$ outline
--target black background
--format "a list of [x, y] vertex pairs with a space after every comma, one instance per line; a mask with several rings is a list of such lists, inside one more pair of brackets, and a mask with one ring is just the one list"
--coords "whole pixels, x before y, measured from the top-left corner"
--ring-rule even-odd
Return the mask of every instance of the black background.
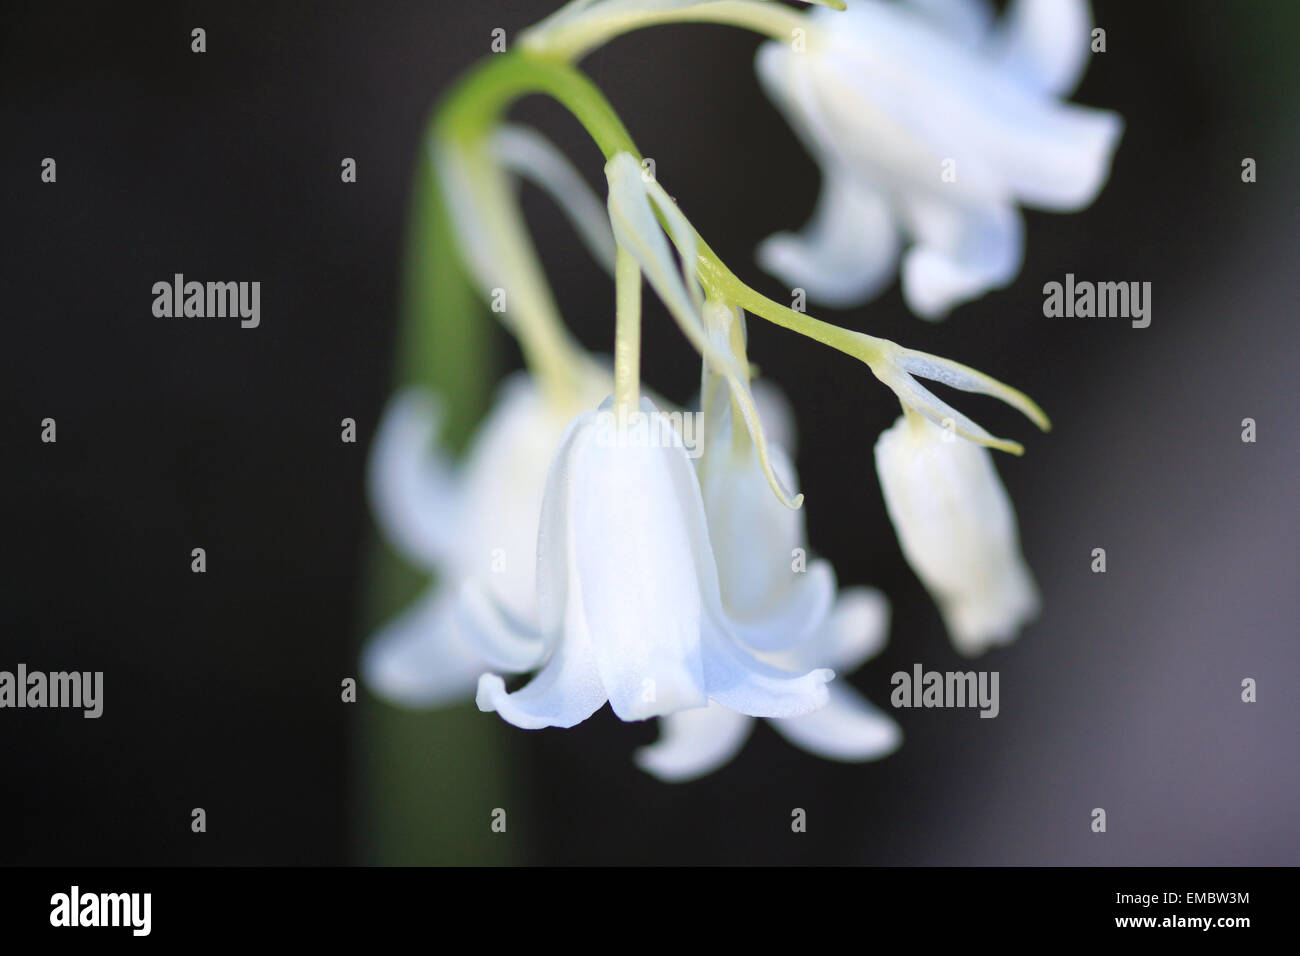
[[[1018, 281], [932, 326], [908, 315], [896, 285], [868, 307], [827, 317], [972, 364], [1029, 392], [1054, 417], [1055, 432], [1036, 436], [1011, 412], [975, 398], [960, 405], [996, 432], [1026, 441], [1025, 459], [998, 458], [1047, 607], [1018, 643], [977, 665], [1002, 671], [1002, 717], [985, 722], [966, 712], [901, 712], [905, 747], [883, 763], [843, 767], [802, 754], [762, 726], [736, 762], [703, 782], [671, 788], [644, 777], [628, 756], [655, 731], [602, 714], [571, 732], [528, 733], [494, 724], [488, 738], [510, 768], [508, 791], [472, 796], [460, 848], [421, 845], [417, 812], [408, 855], [377, 852], [367, 714], [383, 704], [338, 701], [365, 635], [364, 569], [374, 533], [364, 505], [364, 449], [390, 388], [409, 197], [425, 115], [454, 75], [487, 53], [492, 27], [516, 31], [549, 11], [551, 2], [6, 5], [0, 30], [4, 340], [0, 349], [5, 571], [0, 668], [104, 670], [106, 715], [96, 722], [67, 711], [0, 711], [0, 862], [14, 864], [326, 863], [500, 858], [486, 827], [490, 807], [511, 807], [510, 859], [521, 862], [1294, 863], [1298, 856], [1295, 432], [1296, 17], [1289, 2], [1097, 3], [1110, 49], [1094, 57], [1076, 99], [1120, 111], [1127, 123], [1110, 182], [1093, 208], [1072, 216], [1027, 213], [1027, 259]], [[757, 241], [803, 222], [818, 190], [818, 174], [752, 78], [753, 36], [723, 27], [664, 27], [621, 39], [585, 61], [692, 222], [741, 276], [777, 297], [784, 293], [751, 264]], [[789, 393], [801, 425], [799, 460], [812, 545], [834, 561], [842, 581], [877, 585], [894, 601], [891, 646], [852, 680], [883, 706], [894, 669], [958, 666], [935, 609], [902, 561], [880, 500], [870, 448], [898, 407], [862, 367], [809, 341], [751, 323], [752, 358]], [[612, 290], [551, 207], [529, 193], [526, 205], [567, 319], [590, 348], [610, 348]], [[1041, 317], [1041, 286], [1066, 274], [1154, 283], [1152, 326]], [[262, 324], [154, 318], [150, 287], [173, 275], [262, 281]], [[685, 401], [698, 381], [698, 361], [658, 307], [647, 308], [644, 372], [661, 393]], [[601, 161], [558, 107], [529, 101], [517, 112], [559, 138], [594, 184]], [[1237, 701], [1243, 676], [1260, 679], [1259, 704]], [[415, 792], [411, 803], [448, 825], [438, 800]], [[1108, 548], [1109, 574], [1088, 573], [1091, 548]], [[1110, 832], [1088, 832], [1092, 807], [1108, 808]], [[790, 834], [790, 808], [809, 809], [809, 832]], [[357, 157], [358, 183], [339, 182], [341, 157]], [[190, 574], [190, 548], [207, 548], [208, 573]], [[343, 416], [359, 422], [359, 444], [338, 441]], [[1240, 182], [1241, 157], [1259, 160], [1259, 183]], [[190, 833], [190, 808], [207, 809], [209, 833]], [[1244, 416], [1259, 420], [1258, 444], [1238, 440]], [[40, 183], [43, 157], [57, 158], [58, 184]], [[192, 27], [207, 29], [208, 53], [190, 53]], [[58, 443], [40, 443], [42, 418], [57, 419]]]

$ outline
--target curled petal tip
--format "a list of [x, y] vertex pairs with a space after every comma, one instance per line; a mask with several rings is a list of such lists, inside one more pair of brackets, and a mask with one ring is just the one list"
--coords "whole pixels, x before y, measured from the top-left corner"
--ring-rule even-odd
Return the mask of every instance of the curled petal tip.
[[476, 705], [481, 712], [492, 712], [497, 710], [497, 702], [506, 692], [504, 680], [496, 674], [485, 673], [480, 675], [476, 691], [475, 700]]

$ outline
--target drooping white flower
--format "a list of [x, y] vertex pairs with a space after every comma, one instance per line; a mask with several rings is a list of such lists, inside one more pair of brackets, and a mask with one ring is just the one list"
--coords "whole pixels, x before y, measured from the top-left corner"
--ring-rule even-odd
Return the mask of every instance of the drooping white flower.
[[[884, 647], [889, 606], [879, 591], [858, 587], [836, 592], [835, 574], [826, 560], [808, 560], [803, 511], [789, 509], [773, 495], [745, 430], [733, 431], [725, 400], [713, 403], [706, 427], [705, 453], [698, 463], [709, 529], [718, 566], [723, 606], [751, 650], [773, 665], [797, 671], [821, 665], [834, 667], [840, 675], [852, 670]], [[821, 756], [848, 761], [874, 760], [895, 750], [902, 736], [895, 723], [841, 679], [830, 684], [827, 706], [807, 715], [772, 721], [772, 726], [797, 745]], [[721, 706], [682, 710], [661, 719], [661, 739], [637, 752], [637, 764], [662, 780], [677, 782], [707, 774], [732, 758], [748, 738], [753, 721]], [[794, 468], [775, 439], [769, 447], [775, 467], [793, 484]], [[780, 421], [781, 414], [760, 401], [760, 414], [769, 421]], [[755, 397], [773, 395], [771, 389], [754, 389]], [[768, 428], [773, 440], [782, 429]]]
[[[428, 592], [412, 607], [379, 630], [363, 652], [363, 675], [369, 686], [382, 696], [408, 706], [433, 706], [472, 696], [479, 675], [488, 669], [524, 672], [540, 663], [544, 649], [527, 624], [537, 619], [535, 562], [538, 519], [548, 468], [570, 418], [569, 409], [545, 400], [535, 380], [521, 372], [506, 380], [461, 465], [433, 445], [437, 430], [436, 405], [424, 391], [413, 389], [397, 394], [386, 411], [371, 451], [369, 486], [373, 511], [388, 541], [406, 560], [436, 576]], [[476, 634], [494, 627], [499, 639], [473, 647], [464, 639], [465, 618], [476, 618]], [[585, 400], [608, 388], [606, 377], [592, 368], [583, 375]], [[502, 622], [523, 622], [511, 629]]]
[[759, 249], [760, 264], [783, 281], [830, 305], [847, 306], [867, 300], [889, 282], [905, 241], [912, 244], [902, 256], [903, 293], [911, 309], [925, 318], [941, 318], [954, 306], [1012, 281], [1023, 259], [1023, 222], [1016, 204], [1056, 211], [1076, 210], [1090, 203], [1104, 184], [1122, 124], [1118, 114], [1062, 103], [1082, 74], [1088, 55], [1090, 16], [1087, 0], [1017, 0], [996, 25], [984, 0], [854, 0], [844, 12], [818, 9], [809, 14], [805, 49], [792, 42], [768, 42], [759, 49], [756, 64], [760, 81], [821, 165], [824, 182], [815, 213], [803, 233], [771, 236]]
[[1021, 554], [1014, 511], [987, 449], [910, 411], [882, 434], [875, 447], [875, 461], [888, 511], [905, 557], [938, 605], [957, 650], [969, 655], [1013, 641], [1022, 625], [1039, 611], [1038, 591]]
[[569, 426], [548, 477], [539, 530], [537, 572], [541, 635], [549, 659], [526, 686], [509, 694], [501, 677], [487, 673], [479, 679], [478, 705], [523, 728], [570, 727], [588, 718], [607, 701], [621, 720], [638, 720], [714, 703], [750, 716], [787, 717], [810, 713], [825, 704], [832, 671], [822, 666], [799, 674], [765, 664], [742, 645], [724, 608], [698, 480], [676, 430], [648, 398], [641, 398], [640, 414], [623, 414], [607, 401], [598, 412], [583, 413]]
[[552, 196], [601, 264], [612, 266], [613, 237], [602, 206], [562, 154], [540, 134], [523, 127], [503, 126], [477, 147], [441, 140], [433, 144], [433, 161], [465, 265], [486, 299], [498, 288], [508, 292], [508, 309], [499, 315], [524, 341], [544, 380], [521, 373], [505, 381], [461, 465], [434, 445], [439, 420], [432, 396], [412, 388], [392, 399], [371, 450], [369, 481], [372, 508], [385, 535], [403, 558], [434, 576], [434, 583], [416, 604], [383, 627], [366, 646], [363, 658], [364, 678], [379, 695], [409, 706], [435, 706], [473, 697], [479, 675], [488, 670], [526, 672], [542, 662], [543, 648], [537, 635], [536, 534], [545, 481], [554, 452], [574, 414], [599, 402], [609, 390], [610, 374], [568, 338], [526, 235], [514, 193], [515, 179], [529, 179]]

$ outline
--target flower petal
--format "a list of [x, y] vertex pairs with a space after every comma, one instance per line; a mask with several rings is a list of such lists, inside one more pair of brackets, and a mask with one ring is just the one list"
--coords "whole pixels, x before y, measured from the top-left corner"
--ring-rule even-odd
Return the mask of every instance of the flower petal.
[[[765, 428], [749, 384], [749, 374], [740, 366], [745, 360], [743, 351], [733, 356], [733, 323], [740, 322], [739, 328], [743, 334], [743, 311], [713, 300], [704, 303], [702, 313], [708, 336], [716, 352], [727, 354], [733, 359], [726, 365], [716, 365], [709, 353], [705, 354], [702, 382], [702, 396], [706, 416], [711, 417], [718, 411], [739, 410], [766, 480], [771, 491], [788, 509], [795, 510], [801, 506], [804, 495], [791, 492], [787, 480], [793, 477], [793, 469], [788, 467], [782, 475], [780, 454], [770, 450]], [[725, 378], [730, 394], [730, 404], [721, 404], [717, 377]]]
[[[725, 401], [706, 402], [705, 451], [698, 468], [711, 544], [716, 563], [721, 600], [733, 634], [749, 649], [759, 652], [782, 651], [804, 642], [823, 626], [835, 600], [836, 578], [828, 561], [807, 562], [803, 512], [790, 509], [772, 495], [756, 449], [745, 431], [736, 432], [731, 409]], [[784, 484], [794, 481], [794, 467], [779, 446], [769, 445], [770, 465]], [[706, 396], [716, 381], [706, 374], [703, 386]], [[809, 667], [827, 662], [815, 661]]]
[[1110, 174], [1112, 157], [1123, 130], [1123, 119], [1115, 112], [1065, 104], [1042, 105], [1015, 102], [1007, 104], [1005, 115], [994, 114], [994, 120], [972, 135], [971, 148], [979, 150], [983, 161], [991, 165], [1019, 202], [1037, 208], [1055, 211], [1076, 211], [1092, 203]]
[[825, 48], [795, 55], [786, 44], [768, 43], [759, 48], [759, 79], [825, 169], [848, 168], [897, 194], [928, 194], [937, 199], [986, 207], [1019, 201], [1045, 209], [1074, 210], [1090, 203], [1105, 181], [1122, 122], [1116, 114], [1061, 103], [1051, 95], [1027, 86], [1019, 73], [1005, 68], [983, 48], [972, 49], [935, 31], [904, 4], [866, 3], [852, 5], [844, 15], [817, 18], [827, 34]]
[[902, 732], [896, 722], [869, 702], [842, 680], [831, 687], [827, 705], [821, 709], [803, 716], [772, 721], [772, 726], [799, 747], [825, 758], [849, 762], [857, 762], [878, 759], [895, 751], [902, 742]]
[[852, 587], [840, 591], [832, 611], [821, 628], [809, 640], [787, 652], [782, 659], [795, 669], [826, 665], [845, 673], [855, 670], [864, 662], [880, 652], [887, 640], [890, 611], [888, 601], [876, 588]]
[[727, 763], [739, 752], [750, 735], [753, 725], [752, 718], [732, 711], [715, 702], [710, 702], [707, 707], [682, 710], [659, 718], [660, 738], [653, 744], [640, 748], [635, 755], [635, 762], [643, 770], [665, 782], [675, 783], [689, 781], [710, 773]]
[[[762, 652], [785, 650], [806, 640], [823, 625], [835, 601], [836, 579], [830, 564], [823, 560], [806, 561], [806, 542], [802, 511], [789, 509], [773, 495], [752, 447], [737, 454], [722, 437], [706, 455], [701, 467], [702, 489], [722, 602], [736, 637], [750, 649]], [[790, 476], [794, 471], [778, 448], [771, 449], [778, 472]], [[798, 550], [803, 552], [803, 563], [795, 563]]]
[[499, 603], [475, 580], [466, 580], [461, 585], [455, 610], [456, 625], [463, 641], [487, 663], [481, 670], [493, 669], [511, 672], [527, 672], [539, 666], [545, 658], [546, 650], [541, 634], [534, 626], [517, 618]]
[[908, 4], [928, 19], [936, 29], [952, 37], [969, 48], [977, 47], [987, 38], [994, 19], [994, 10], [986, 0], [907, 0]]
[[758, 717], [790, 717], [809, 713], [825, 705], [828, 695], [826, 684], [835, 676], [830, 668], [817, 668], [804, 673], [793, 673], [767, 664], [743, 648], [728, 630], [725, 621], [711, 620], [704, 629], [702, 644], [704, 671], [709, 698], [732, 710]]
[[610, 402], [604, 404], [595, 439], [586, 443], [580, 461], [574, 460], [569, 522], [571, 570], [581, 580], [582, 610], [601, 677], [615, 713], [623, 720], [637, 720], [707, 703], [700, 651], [701, 592], [694, 556], [691, 522], [704, 523], [698, 483], [677, 433], [648, 397], [641, 397], [641, 416], [629, 424], [617, 421]]
[[968, 440], [1017, 455], [1023, 454], [1024, 449], [1020, 443], [994, 437], [981, 426], [936, 396], [918, 382], [901, 366], [891, 363], [879, 369], [872, 367], [873, 373], [892, 389], [904, 407], [916, 412], [939, 427], [952, 430], [957, 435]]
[[[705, 424], [705, 449], [700, 461], [699, 476], [712, 547], [716, 560], [723, 603], [731, 619], [745, 621], [767, 617], [797, 591], [813, 590], [804, 586], [808, 581], [829, 577], [829, 593], [821, 613], [824, 617], [834, 590], [833, 574], [827, 569], [795, 569], [795, 550], [806, 548], [803, 511], [790, 509], [773, 495], [756, 451], [745, 431], [733, 432], [736, 427], [726, 402], [713, 402], [710, 421]], [[795, 470], [781, 449], [772, 444], [769, 448], [771, 465], [783, 484], [791, 483]], [[800, 638], [798, 633], [790, 635], [791, 642]], [[815, 586], [826, 590], [826, 580]], [[811, 595], [803, 600], [817, 602]]]
[[1029, 89], [1065, 97], [1076, 87], [1087, 65], [1092, 21], [1088, 0], [1012, 0], [989, 44], [988, 54], [1005, 70], [1017, 76]]
[[904, 295], [910, 308], [923, 318], [941, 319], [955, 306], [1009, 283], [1019, 270], [1023, 254], [1023, 223], [1019, 212], [1011, 204], [982, 207], [961, 206], [918, 195], [906, 203], [906, 216], [917, 243], [904, 255], [903, 266]]
[[537, 542], [537, 595], [543, 643], [552, 653], [544, 668], [522, 689], [507, 694], [502, 678], [489, 673], [480, 676], [476, 700], [481, 711], [498, 711], [506, 721], [526, 729], [573, 726], [595, 713], [607, 699], [583, 614], [581, 582], [569, 566], [569, 517], [576, 472], [572, 461], [593, 435], [588, 426], [596, 413], [587, 412], [573, 419], [561, 441], [546, 482]]
[[791, 288], [803, 288], [811, 297], [832, 307], [849, 307], [873, 297], [892, 280], [899, 253], [900, 239], [896, 219], [883, 193], [864, 178], [833, 165], [824, 169], [822, 189], [813, 216], [800, 234], [778, 233], [765, 240], [757, 250], [758, 265]]
[[453, 554], [459, 497], [453, 463], [432, 445], [442, 417], [431, 393], [417, 387], [398, 392], [385, 410], [369, 453], [368, 484], [372, 510], [386, 539], [408, 560], [429, 570], [445, 564]]
[[963, 391], [990, 395], [1014, 407], [1045, 431], [1051, 428], [1051, 422], [1041, 408], [1022, 392], [972, 368], [942, 357], [901, 347], [887, 340], [875, 339], [876, 358], [867, 360], [873, 374], [893, 391], [905, 408], [915, 412], [937, 425], [978, 444], [1019, 455], [1025, 450], [1018, 442], [993, 437], [986, 430], [936, 396], [912, 377], [916, 374]]
[[751, 392], [759, 418], [762, 422], [769, 443], [784, 450], [788, 457], [793, 458], [797, 455], [798, 441], [796, 418], [790, 402], [778, 385], [769, 379], [754, 379], [750, 383]]
[[1037, 613], [1039, 602], [1033, 579], [1021, 556], [1014, 512], [986, 449], [948, 435], [919, 416], [907, 415], [882, 434], [875, 448], [876, 465], [888, 512], [907, 561], [938, 604], [956, 649], [970, 655], [1014, 639], [1022, 625]]
[[[467, 453], [463, 469], [455, 563], [462, 576], [476, 580], [499, 606], [521, 621], [531, 624], [537, 620], [537, 560], [538, 524], [547, 478], [570, 418], [544, 397], [537, 381], [522, 372], [509, 376], [498, 389], [494, 404]], [[605, 387], [598, 374], [579, 380], [584, 395], [597, 386]]]
[[518, 691], [507, 693], [503, 679], [495, 674], [484, 673], [479, 679], [476, 702], [481, 712], [497, 711], [507, 722], [524, 729], [539, 729], [547, 727], [572, 727], [588, 718], [605, 703], [606, 697], [593, 651], [584, 631], [574, 627], [559, 645], [546, 665], [531, 681]]
[[361, 664], [363, 681], [375, 694], [393, 703], [409, 707], [430, 707], [467, 699], [472, 695], [477, 678], [486, 668], [485, 662], [460, 639], [454, 620], [455, 596], [451, 589], [433, 585], [414, 605], [380, 628], [364, 647]]
[[1050, 420], [1038, 405], [1024, 393], [972, 368], [942, 357], [902, 347], [898, 353], [898, 363], [910, 373], [964, 391], [992, 396], [1014, 407], [1036, 424], [1042, 431], [1050, 430]]
[[[793, 583], [786, 587], [776, 602], [767, 604], [759, 613], [741, 616], [736, 612], [730, 613], [733, 632], [740, 641], [751, 650], [764, 653], [785, 651], [807, 642], [824, 626], [835, 603], [836, 579], [830, 563], [824, 560], [814, 560], [803, 573], [789, 572]], [[829, 664], [830, 660], [819, 660], [808, 667]]]

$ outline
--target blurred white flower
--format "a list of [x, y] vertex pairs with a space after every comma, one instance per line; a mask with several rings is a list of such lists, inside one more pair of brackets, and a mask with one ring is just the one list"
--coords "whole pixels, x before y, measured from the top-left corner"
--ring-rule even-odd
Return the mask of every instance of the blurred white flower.
[[[788, 508], [773, 495], [744, 428], [733, 431], [725, 397], [713, 403], [705, 428], [705, 453], [698, 463], [709, 532], [717, 562], [723, 606], [746, 645], [768, 663], [795, 671], [828, 665], [841, 674], [854, 669], [884, 647], [889, 606], [881, 593], [867, 588], [848, 588], [836, 595], [835, 573], [825, 560], [808, 560], [803, 511]], [[852, 761], [875, 759], [894, 751], [902, 739], [898, 726], [841, 678], [830, 685], [827, 706], [807, 715], [772, 721], [772, 726], [797, 745], [827, 758]], [[666, 781], [678, 782], [710, 773], [736, 755], [750, 734], [752, 719], [716, 705], [681, 711], [662, 718], [660, 740], [637, 753], [638, 766]], [[792, 487], [796, 475], [777, 438], [794, 438], [785, 419], [784, 400], [775, 389], [755, 387], [753, 393], [768, 431], [773, 464]]]
[[1123, 123], [1118, 114], [1062, 103], [1083, 72], [1089, 52], [1090, 12], [1086, 0], [1016, 0], [997, 24], [984, 0], [853, 0], [844, 12], [819, 8], [807, 15], [807, 37], [763, 44], [755, 61], [760, 81], [822, 167], [823, 185], [815, 213], [802, 234], [777, 234], [759, 246], [759, 264], [786, 283], [830, 305], [849, 306], [869, 299], [890, 281], [905, 237], [912, 243], [902, 260], [903, 293], [911, 309], [925, 318], [941, 318], [954, 306], [1010, 282], [1021, 267], [1024, 225], [1017, 204], [1048, 210], [1078, 210], [1092, 201], [1104, 183]]
[[[438, 423], [435, 401], [425, 392], [416, 388], [397, 394], [385, 413], [371, 451], [369, 485], [373, 511], [388, 541], [407, 561], [436, 575], [434, 584], [414, 606], [382, 628], [369, 642], [363, 654], [363, 679], [380, 696], [408, 706], [433, 706], [472, 696], [479, 675], [490, 668], [523, 672], [540, 664], [543, 646], [524, 623], [509, 629], [502, 622], [533, 622], [538, 618], [535, 579], [538, 520], [547, 471], [571, 417], [569, 409], [544, 400], [534, 379], [520, 372], [504, 382], [462, 465], [434, 446]], [[464, 640], [458, 619], [487, 616], [498, 625], [499, 639], [477, 650]], [[607, 377], [591, 369], [583, 376], [585, 400], [608, 390]], [[475, 631], [489, 630], [480, 620]]]
[[1038, 613], [1039, 602], [1036, 586], [1021, 554], [1014, 511], [987, 449], [914, 413], [908, 412], [880, 436], [875, 448], [876, 465], [888, 513], [896, 529], [903, 554], [939, 606], [955, 647], [964, 654], [972, 655], [1013, 640], [1024, 623]]
[[[785, 717], [809, 713], [825, 704], [832, 670], [817, 667], [798, 674], [764, 663], [742, 646], [722, 605], [698, 478], [674, 428], [648, 398], [641, 398], [640, 413], [622, 414], [608, 400], [598, 412], [583, 413], [570, 425], [547, 480], [537, 546], [537, 572], [541, 635], [549, 660], [521, 690], [507, 694], [503, 679], [492, 673], [479, 678], [478, 705], [523, 728], [570, 727], [586, 719], [607, 701], [622, 720], [638, 720], [715, 703], [750, 716]], [[761, 631], [761, 619], [749, 625]]]

